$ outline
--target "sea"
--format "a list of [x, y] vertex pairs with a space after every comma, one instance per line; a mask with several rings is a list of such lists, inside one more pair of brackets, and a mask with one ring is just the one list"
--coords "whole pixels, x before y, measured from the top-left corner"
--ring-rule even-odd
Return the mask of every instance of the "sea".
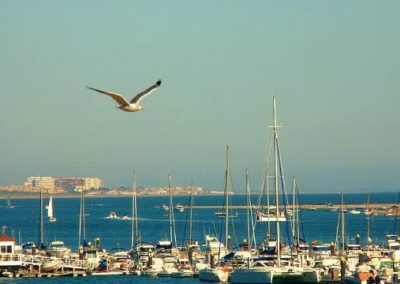
[[[107, 218], [110, 212], [114, 212], [120, 217], [126, 215], [131, 216], [132, 206], [132, 197], [85, 197], [85, 227], [86, 241], [94, 242], [95, 238], [100, 238], [101, 246], [110, 252], [130, 248], [131, 244], [131, 220], [115, 219]], [[38, 197], [28, 199], [11, 199], [14, 208], [7, 208], [7, 199], [0, 200], [0, 222], [3, 232], [14, 237], [18, 243], [33, 241], [37, 243], [40, 238], [39, 230], [40, 210], [40, 202]], [[54, 213], [58, 221], [51, 223], [44, 215], [44, 237], [46, 243], [55, 240], [61, 240], [73, 250], [77, 250], [78, 244], [80, 198], [58, 198], [54, 196], [53, 201]], [[163, 204], [169, 205], [169, 196], [138, 196], [137, 200], [138, 214], [138, 227], [142, 241], [151, 242], [170, 238], [170, 224], [169, 213], [163, 209]], [[224, 236], [224, 218], [220, 218], [215, 215], [215, 211], [221, 211], [224, 200], [224, 196], [214, 195], [193, 196], [193, 205], [216, 206], [215, 208], [199, 209], [193, 209], [192, 220], [192, 239], [197, 240], [200, 245], [204, 244], [204, 235], [211, 235]], [[300, 210], [299, 215], [301, 232], [300, 236], [308, 242], [316, 241], [326, 243], [334, 241], [338, 232], [339, 210], [334, 210], [330, 208], [325, 210]], [[399, 221], [395, 215], [391, 216], [382, 215], [370, 216], [370, 236], [376, 244], [384, 244], [386, 234], [398, 233]], [[367, 232], [367, 218], [363, 213], [354, 215], [347, 213], [345, 217], [345, 236], [347, 242], [355, 242], [358, 235], [362, 244], [366, 244]], [[238, 216], [230, 219], [229, 226], [232, 246], [236, 247], [247, 238], [247, 209], [232, 209], [230, 214]], [[115, 281], [122, 283], [196, 283], [198, 279], [148, 279], [144, 277], [122, 276], [104, 276], [95, 278], [96, 283], [111, 283]], [[174, 209], [176, 232], [178, 246], [187, 242], [189, 238], [189, 210], [185, 209], [182, 213]], [[333, 207], [340, 205], [340, 194], [305, 194], [299, 196], [299, 204], [327, 204]], [[94, 279], [90, 277], [46, 279], [20, 279], [6, 280], [28, 283], [36, 283], [40, 281], [59, 283], [88, 283]], [[399, 203], [398, 192], [390, 193], [370, 193], [370, 204]], [[261, 243], [270, 229], [273, 234], [275, 230], [275, 224], [268, 228], [267, 222], [256, 222], [255, 229], [256, 242]], [[344, 204], [366, 204], [366, 193], [349, 193], [344, 195]], [[230, 195], [230, 205], [246, 205], [246, 195]], [[173, 204], [189, 205], [189, 196], [173, 196]], [[285, 241], [290, 234], [285, 224], [282, 224], [282, 237]], [[253, 206], [259, 202], [259, 196], [251, 195]], [[43, 204], [48, 204], [48, 198], [44, 198]], [[290, 195], [287, 200], [292, 200]]]

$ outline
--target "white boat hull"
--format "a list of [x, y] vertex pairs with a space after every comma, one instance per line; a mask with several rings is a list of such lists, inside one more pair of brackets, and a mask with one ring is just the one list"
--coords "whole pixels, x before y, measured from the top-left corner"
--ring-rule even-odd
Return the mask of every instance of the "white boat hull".
[[271, 269], [262, 267], [258, 268], [246, 268], [238, 269], [232, 272], [231, 276], [230, 281], [232, 284], [241, 283], [255, 283], [272, 284], [272, 275]]
[[199, 272], [199, 280], [203, 281], [216, 282], [227, 282], [229, 277], [229, 272], [227, 271], [225, 271], [219, 268], [204, 268], [206, 269], [201, 269]]
[[192, 278], [194, 276], [194, 272], [190, 270], [185, 270], [187, 271], [178, 271], [171, 274], [171, 277], [174, 278]]
[[273, 271], [272, 280], [274, 284], [277, 283], [297, 283], [306, 284], [319, 283], [320, 281], [320, 277], [318, 271], [317, 271], [313, 269], [287, 269], [283, 270], [275, 270]]
[[252, 268], [248, 268], [238, 269], [234, 271], [231, 275], [230, 281], [232, 284], [239, 283], [258, 283], [262, 284], [291, 283], [299, 283], [303, 284], [308, 283], [320, 283], [320, 277], [317, 271], [312, 269], [292, 268], [294, 269], [288, 268], [262, 267], [254, 267]]

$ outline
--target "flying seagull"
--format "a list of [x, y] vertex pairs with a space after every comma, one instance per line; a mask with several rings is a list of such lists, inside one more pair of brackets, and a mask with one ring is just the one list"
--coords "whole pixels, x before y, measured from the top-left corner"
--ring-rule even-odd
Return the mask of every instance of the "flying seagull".
[[145, 109], [138, 103], [146, 96], [150, 94], [158, 88], [161, 84], [161, 80], [158, 80], [156, 83], [145, 90], [139, 93], [129, 102], [121, 95], [117, 93], [106, 91], [100, 90], [92, 87], [86, 86], [87, 88], [101, 93], [107, 95], [111, 97], [118, 103], [117, 108], [127, 112], [134, 112], [139, 111]]

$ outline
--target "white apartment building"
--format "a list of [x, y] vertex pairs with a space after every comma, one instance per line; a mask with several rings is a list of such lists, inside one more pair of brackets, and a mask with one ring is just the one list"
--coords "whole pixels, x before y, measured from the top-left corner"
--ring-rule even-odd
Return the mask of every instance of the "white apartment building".
[[55, 184], [55, 178], [47, 176], [31, 176], [33, 177], [28, 177], [24, 185], [27, 186], [37, 187], [45, 189], [53, 189], [56, 187]]

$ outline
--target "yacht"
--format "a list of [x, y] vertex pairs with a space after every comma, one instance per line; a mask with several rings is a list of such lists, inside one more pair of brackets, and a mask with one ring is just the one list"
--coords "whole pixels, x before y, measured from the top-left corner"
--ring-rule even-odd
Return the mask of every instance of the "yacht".
[[50, 242], [49, 246], [48, 246], [46, 251], [49, 256], [54, 257], [63, 258], [63, 257], [71, 252], [71, 249], [65, 246], [64, 242], [62, 241], [57, 240], [55, 241]]

